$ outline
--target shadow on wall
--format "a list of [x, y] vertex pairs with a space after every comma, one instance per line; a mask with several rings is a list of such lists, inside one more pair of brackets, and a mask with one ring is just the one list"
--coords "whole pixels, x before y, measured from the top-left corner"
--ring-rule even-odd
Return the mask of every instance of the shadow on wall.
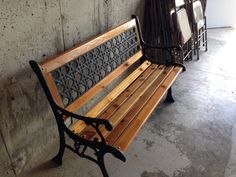
[[38, 157], [36, 156], [42, 152], [43, 152], [43, 147], [48, 147], [48, 142], [53, 141], [57, 135], [54, 119], [51, 119], [52, 115], [47, 102], [40, 85], [36, 82], [36, 78], [33, 74], [29, 68], [17, 73], [16, 76], [11, 77], [10, 81], [6, 84], [0, 94], [0, 109], [1, 107], [0, 115], [0, 119], [1, 133], [3, 136], [4, 141], [12, 163], [10, 167], [12, 166], [16, 174], [20, 173], [26, 164], [28, 162]]

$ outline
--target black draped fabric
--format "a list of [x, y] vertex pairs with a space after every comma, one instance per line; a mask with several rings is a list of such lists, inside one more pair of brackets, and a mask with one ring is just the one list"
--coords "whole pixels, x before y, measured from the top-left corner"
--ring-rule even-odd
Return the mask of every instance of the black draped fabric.
[[[150, 44], [160, 46], [179, 45], [183, 45], [181, 42], [180, 33], [177, 28], [176, 19], [175, 17], [171, 15], [171, 11], [175, 10], [175, 13], [177, 8], [175, 5], [175, 0], [145, 0], [145, 10], [143, 26], [144, 32], [143, 36], [144, 36], [145, 41], [149, 43]], [[153, 58], [158, 62], [166, 62], [170, 61], [170, 57], [167, 53], [159, 50], [149, 50], [145, 53], [152, 58]], [[195, 0], [184, 0], [185, 3], [180, 7], [182, 8], [186, 8], [189, 18], [190, 25], [193, 32], [193, 25], [192, 6], [192, 2], [197, 1]], [[205, 13], [206, 6], [207, 2], [207, 0], [201, 0], [204, 12]]]
[[207, 2], [207, 0], [201, 0], [203, 8], [204, 13], [205, 13]]
[[[169, 0], [145, 0], [145, 8], [144, 21], [143, 25], [144, 33], [143, 35], [146, 42], [153, 45], [160, 46], [167, 46], [172, 44], [171, 35], [170, 12], [169, 7]], [[154, 58], [158, 62], [167, 62], [171, 59], [170, 58], [167, 53], [159, 50], [148, 50], [147, 53], [149, 57]]]

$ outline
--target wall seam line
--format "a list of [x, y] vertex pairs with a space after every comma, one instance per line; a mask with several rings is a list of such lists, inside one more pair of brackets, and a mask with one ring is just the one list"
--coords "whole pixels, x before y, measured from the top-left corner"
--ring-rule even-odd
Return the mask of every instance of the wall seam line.
[[61, 24], [62, 38], [63, 48], [64, 52], [66, 48], [65, 46], [65, 42], [64, 27], [63, 20], [64, 16], [62, 15], [62, 11], [61, 0], [58, 0], [59, 4], [60, 18]]
[[13, 172], [15, 176], [16, 177], [17, 176], [16, 172], [13, 167], [13, 165], [12, 167], [13, 162], [11, 158], [10, 153], [8, 150], [7, 145], [4, 138], [2, 131], [0, 129], [0, 136], [3, 142], [4, 146], [5, 149], [8, 157], [11, 164], [12, 169], [11, 167], [11, 169]]

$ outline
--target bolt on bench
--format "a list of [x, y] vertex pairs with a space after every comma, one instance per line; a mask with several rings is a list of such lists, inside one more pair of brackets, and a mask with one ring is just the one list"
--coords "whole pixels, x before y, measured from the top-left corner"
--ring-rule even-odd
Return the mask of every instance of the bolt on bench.
[[[56, 119], [58, 127], [60, 139], [60, 146], [58, 154], [53, 159], [54, 162], [61, 166], [65, 148], [69, 149], [83, 158], [89, 159], [97, 164], [100, 168], [104, 177], [108, 177], [104, 162], [104, 154], [111, 153], [117, 158], [125, 162], [126, 160], [124, 153], [152, 112], [167, 92], [166, 102], [174, 102], [171, 93], [171, 86], [179, 74], [185, 70], [184, 66], [178, 63], [170, 62], [163, 64], [150, 62], [145, 55], [145, 49], [150, 48], [154, 48], [166, 50], [172, 55], [172, 51], [181, 49], [177, 46], [165, 47], [157, 47], [148, 45], [143, 41], [138, 18], [134, 15], [132, 20], [85, 43], [67, 51], [60, 55], [46, 60], [39, 64], [34, 61], [30, 61], [30, 65], [37, 75], [47, 97]], [[131, 66], [136, 68], [111, 91], [84, 115], [77, 115], [75, 112], [100, 93], [119, 76], [126, 72]], [[64, 123], [68, 118], [73, 118], [79, 120], [68, 126]], [[65, 141], [65, 134], [74, 141], [74, 146], [68, 145]], [[88, 147], [94, 151], [94, 157], [85, 153]]]

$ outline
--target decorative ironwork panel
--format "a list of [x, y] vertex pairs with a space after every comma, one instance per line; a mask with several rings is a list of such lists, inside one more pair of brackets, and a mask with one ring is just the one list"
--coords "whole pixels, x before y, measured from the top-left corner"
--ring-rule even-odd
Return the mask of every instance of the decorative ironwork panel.
[[131, 57], [140, 50], [140, 46], [135, 29], [136, 28], [132, 28], [128, 30], [115, 37], [95, 48], [83, 55], [57, 69], [52, 72], [53, 77], [64, 104], [66, 106], [70, 105], [75, 100], [82, 95], [106, 76]]

